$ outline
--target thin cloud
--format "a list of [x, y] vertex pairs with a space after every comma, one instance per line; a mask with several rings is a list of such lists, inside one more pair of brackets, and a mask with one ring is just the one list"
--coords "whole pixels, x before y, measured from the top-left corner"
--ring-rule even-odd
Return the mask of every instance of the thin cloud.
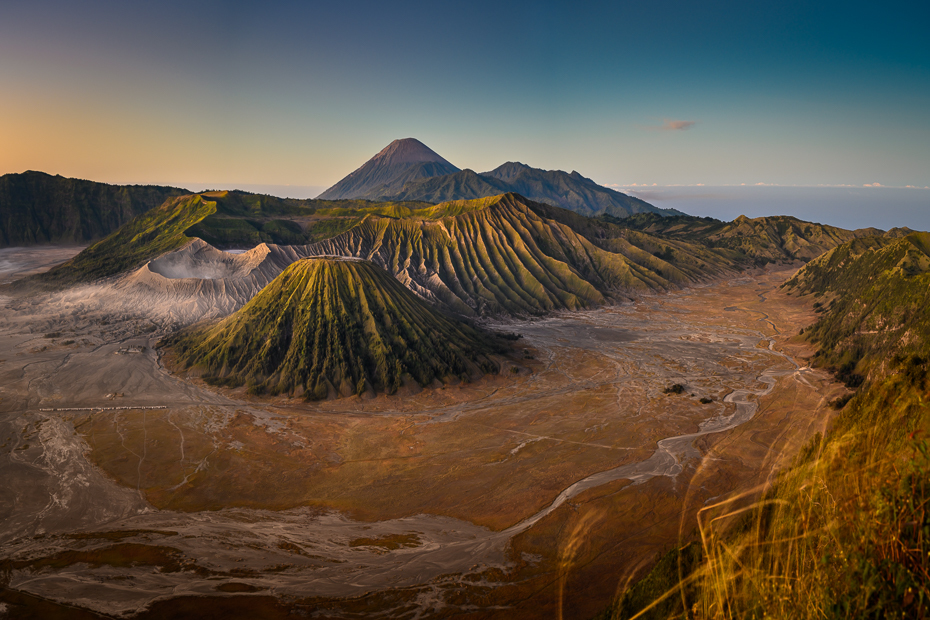
[[691, 129], [696, 123], [696, 121], [666, 119], [662, 119], [662, 125], [653, 125], [645, 126], [645, 129], [657, 131], [685, 131]]
[[695, 121], [673, 120], [666, 120], [662, 126], [662, 129], [667, 130], [688, 130], [695, 125]]

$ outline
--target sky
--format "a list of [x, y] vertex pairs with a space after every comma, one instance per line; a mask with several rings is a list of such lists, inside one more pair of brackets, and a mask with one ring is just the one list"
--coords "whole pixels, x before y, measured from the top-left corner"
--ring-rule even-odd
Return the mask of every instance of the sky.
[[246, 2], [4, 1], [0, 18], [0, 173], [34, 170], [113, 183], [160, 183], [197, 189], [231, 187], [289, 195], [312, 195], [348, 174], [395, 138], [416, 137], [459, 167], [485, 171], [512, 159], [545, 169], [576, 170], [607, 186], [753, 186], [758, 183], [794, 186], [930, 186], [930, 3], [924, 2], [623, 2]]

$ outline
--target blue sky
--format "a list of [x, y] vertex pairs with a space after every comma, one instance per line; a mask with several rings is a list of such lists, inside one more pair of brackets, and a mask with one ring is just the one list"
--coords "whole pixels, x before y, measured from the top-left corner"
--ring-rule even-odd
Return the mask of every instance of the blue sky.
[[416, 136], [458, 166], [484, 171], [512, 159], [543, 168], [574, 169], [604, 184], [753, 184], [930, 186], [930, 8], [928, 3], [693, 2], [455, 3], [442, 2], [278, 3], [224, 2], [71, 2], [7, 0], [0, 23], [0, 173], [32, 169], [111, 182], [145, 182], [184, 185], [325, 187], [337, 181], [395, 138]]

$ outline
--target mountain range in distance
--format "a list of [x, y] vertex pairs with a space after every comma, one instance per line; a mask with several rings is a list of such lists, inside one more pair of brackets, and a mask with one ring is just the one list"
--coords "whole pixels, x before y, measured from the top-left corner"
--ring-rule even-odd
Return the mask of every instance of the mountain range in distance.
[[[680, 211], [660, 209], [644, 201], [601, 186], [576, 172], [546, 171], [515, 162], [508, 162], [491, 171], [480, 174], [468, 169], [460, 170], [415, 138], [394, 141], [358, 169], [315, 198], [296, 202], [311, 209], [346, 207], [355, 211], [366, 208], [362, 201], [377, 203], [367, 206], [378, 210], [377, 204], [389, 203], [418, 208], [447, 202], [478, 199], [514, 193], [534, 201], [564, 208], [586, 216], [604, 215], [621, 218], [640, 213], [654, 213], [662, 216], [683, 215]], [[81, 244], [96, 241], [115, 231], [133, 218], [161, 205], [170, 199], [191, 193], [184, 189], [162, 186], [112, 185], [30, 171], [0, 176], [0, 247], [52, 244]], [[254, 245], [263, 242], [286, 243], [306, 243], [318, 235], [303, 235], [293, 222], [265, 230], [266, 221], [239, 220], [241, 243]], [[291, 204], [295, 201], [256, 194], [264, 200]], [[210, 231], [199, 231], [201, 237], [211, 243]]]
[[489, 172], [477, 173], [468, 169], [460, 170], [417, 139], [407, 138], [394, 141], [356, 170], [318, 196], [319, 200], [354, 199], [430, 202], [434, 204], [458, 200], [470, 200], [510, 193], [519, 194], [534, 201], [561, 207], [587, 216], [608, 215], [621, 218], [640, 213], [656, 213], [662, 215], [675, 215], [681, 212], [658, 208], [642, 200], [602, 186], [576, 172], [537, 169], [518, 162], [508, 162]]

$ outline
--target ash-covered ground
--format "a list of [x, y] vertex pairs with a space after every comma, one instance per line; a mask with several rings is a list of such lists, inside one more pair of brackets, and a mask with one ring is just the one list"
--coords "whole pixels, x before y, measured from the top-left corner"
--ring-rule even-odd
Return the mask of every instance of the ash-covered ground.
[[[148, 268], [144, 287], [139, 275], [55, 293], [7, 294], [0, 302], [0, 548], [6, 591], [122, 617], [168, 613], [174, 600], [205, 609], [234, 596], [243, 615], [270, 608], [333, 617], [537, 617], [563, 610], [568, 615], [592, 615], [608, 604], [619, 586], [662, 551], [692, 536], [695, 513], [730, 493], [762, 488], [781, 464], [829, 418], [826, 402], [841, 389], [802, 361], [810, 352], [789, 338], [815, 316], [804, 304], [778, 293], [777, 287], [791, 272], [759, 271], [735, 281], [600, 309], [505, 325], [522, 336], [526, 370], [476, 382], [366, 399], [356, 397], [315, 403], [248, 397], [243, 390], [217, 390], [166, 370], [156, 342], [183, 324], [233, 311], [262, 280], [253, 277], [265, 258], [205, 251], [192, 272], [189, 258]], [[65, 258], [68, 249], [3, 253], [21, 274]], [[151, 274], [176, 282], [153, 292]], [[232, 286], [225, 277], [254, 278], [249, 286]]]

